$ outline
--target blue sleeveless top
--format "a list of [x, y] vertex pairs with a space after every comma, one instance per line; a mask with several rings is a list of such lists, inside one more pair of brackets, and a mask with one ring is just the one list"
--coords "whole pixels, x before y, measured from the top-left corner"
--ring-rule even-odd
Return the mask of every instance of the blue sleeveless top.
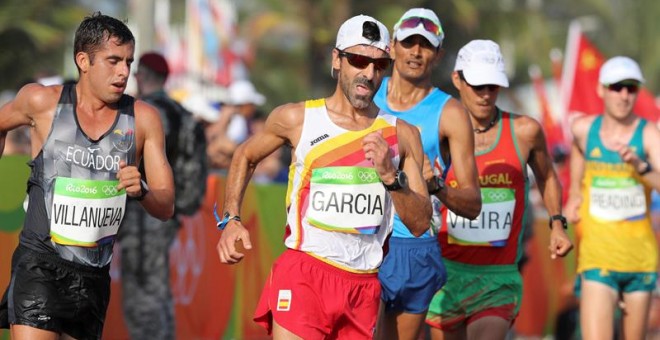
[[[431, 92], [421, 101], [412, 108], [405, 111], [394, 111], [387, 104], [387, 86], [391, 77], [385, 77], [373, 100], [380, 109], [417, 127], [420, 132], [423, 148], [426, 155], [429, 159], [434, 168], [435, 175], [441, 175], [445, 173], [449, 165], [444, 162], [440, 154], [439, 124], [442, 111], [446, 103], [452, 97], [438, 88], [433, 88]], [[395, 215], [394, 222], [393, 237], [407, 238], [415, 237], [401, 221], [398, 215]], [[430, 230], [420, 237], [435, 237]], [[439, 213], [439, 206], [433, 205], [434, 215]]]

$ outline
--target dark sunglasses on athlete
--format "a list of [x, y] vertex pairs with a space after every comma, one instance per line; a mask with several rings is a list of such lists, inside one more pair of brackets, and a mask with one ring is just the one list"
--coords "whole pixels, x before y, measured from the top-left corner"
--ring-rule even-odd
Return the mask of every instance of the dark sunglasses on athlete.
[[406, 29], [415, 28], [421, 23], [425, 30], [438, 36], [442, 33], [442, 28], [431, 20], [426, 18], [420, 17], [411, 17], [403, 19], [399, 22], [397, 27], [400, 29]]
[[392, 60], [386, 57], [384, 58], [373, 58], [363, 55], [338, 50], [340, 57], [344, 57], [348, 62], [351, 66], [361, 69], [365, 69], [370, 64], [374, 64], [375, 70], [382, 71], [387, 69], [390, 67]]
[[465, 78], [463, 72], [464, 71], [457, 71], [458, 74], [460, 79], [468, 85], [474, 90], [477, 91], [481, 91], [487, 88], [490, 92], [492, 92], [496, 91], [499, 87], [499, 85], [490, 84], [482, 85], [473, 85], [469, 84]]
[[639, 90], [639, 84], [635, 82], [620, 82], [612, 84], [611, 84], [606, 87], [611, 91], [617, 92], [621, 92], [624, 88], [627, 89], [628, 94], [629, 93], [637, 93]]

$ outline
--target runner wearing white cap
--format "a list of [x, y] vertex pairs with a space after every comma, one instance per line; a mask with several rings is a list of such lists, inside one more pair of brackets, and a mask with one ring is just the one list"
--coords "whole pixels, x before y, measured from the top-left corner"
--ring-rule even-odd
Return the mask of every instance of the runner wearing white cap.
[[389, 51], [389, 34], [384, 25], [371, 17], [361, 15], [348, 19], [338, 30], [336, 47], [332, 53], [332, 68], [337, 80], [335, 92], [327, 98], [282, 105], [269, 114], [263, 130], [255, 134], [236, 150], [228, 173], [223, 215], [218, 217], [218, 227], [223, 230], [217, 248], [221, 262], [231, 264], [241, 261], [245, 254], [235, 247], [239, 241], [246, 250], [251, 248], [250, 234], [238, 217], [245, 188], [257, 164], [283, 144], [292, 145], [293, 153], [287, 199], [287, 223], [285, 227], [285, 251], [276, 261], [263, 291], [254, 319], [273, 333], [274, 339], [373, 339], [381, 288], [376, 274], [383, 258], [383, 248], [391, 231], [393, 210], [397, 210], [413, 235], [420, 235], [426, 231], [431, 215], [431, 208], [422, 173], [423, 152], [417, 130], [409, 124], [379, 110], [372, 99], [391, 63]]
[[574, 139], [571, 154], [571, 186], [566, 209], [569, 220], [576, 223], [579, 242], [577, 277], [575, 289], [580, 301], [580, 321], [583, 339], [610, 339], [614, 337], [612, 323], [618, 303], [622, 300], [622, 321], [623, 339], [645, 339], [652, 291], [656, 288], [658, 259], [658, 248], [650, 217], [651, 189], [660, 190], [660, 175], [655, 169], [660, 169], [660, 132], [655, 125], [636, 115], [633, 111], [639, 89], [644, 81], [639, 65], [631, 58], [619, 56], [610, 59], [604, 63], [600, 70], [597, 92], [604, 102], [604, 114], [579, 117], [572, 124], [571, 129]]
[[[459, 216], [447, 206], [442, 206], [442, 227], [439, 234], [443, 258], [447, 271], [448, 283], [433, 297], [426, 320], [431, 327], [432, 339], [504, 339], [519, 311], [522, 295], [522, 280], [518, 267], [522, 254], [523, 215], [527, 207], [529, 186], [528, 167], [532, 170], [549, 215], [550, 241], [549, 249], [551, 258], [564, 256], [571, 250], [572, 244], [565, 231], [567, 221], [561, 214], [561, 186], [548, 151], [541, 125], [530, 117], [502, 111], [495, 105], [500, 89], [509, 85], [504, 66], [504, 59], [497, 44], [489, 40], [472, 40], [459, 51], [452, 80], [471, 119], [475, 141], [474, 150], [481, 188], [482, 209], [477, 218], [469, 220]], [[458, 170], [452, 167], [447, 174], [447, 186], [455, 187]]]

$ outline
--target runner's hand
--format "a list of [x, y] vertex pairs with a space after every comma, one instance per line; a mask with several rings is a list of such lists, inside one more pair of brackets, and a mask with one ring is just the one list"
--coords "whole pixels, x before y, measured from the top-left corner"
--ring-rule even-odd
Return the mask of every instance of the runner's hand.
[[140, 183], [141, 179], [141, 175], [136, 166], [128, 166], [125, 161], [119, 161], [119, 167], [120, 169], [116, 176], [119, 181], [117, 188], [118, 190], [125, 189], [127, 196], [132, 197], [139, 197], [142, 193], [142, 189]]
[[382, 135], [382, 131], [378, 130], [367, 135], [363, 138], [362, 146], [366, 159], [372, 162], [373, 165], [381, 180], [388, 179], [394, 179], [395, 174], [397, 169], [394, 166], [391, 160], [390, 148]]
[[222, 232], [221, 236], [216, 247], [221, 263], [230, 264], [235, 264], [241, 261], [246, 254], [237, 251], [236, 246], [237, 242], [241, 241], [244, 249], [249, 250], [252, 248], [248, 230], [244, 227], [240, 221], [230, 220]]
[[573, 245], [570, 239], [563, 228], [564, 227], [553, 227], [551, 231], [550, 240], [550, 245], [549, 247], [551, 259], [556, 259], [559, 255], [559, 257], [563, 257], [567, 255], [573, 247]]

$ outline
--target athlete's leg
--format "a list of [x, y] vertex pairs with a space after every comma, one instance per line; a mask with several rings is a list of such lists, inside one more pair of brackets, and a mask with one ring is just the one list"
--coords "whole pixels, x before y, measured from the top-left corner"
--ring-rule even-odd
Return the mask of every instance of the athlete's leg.
[[455, 325], [451, 330], [447, 330], [434, 327], [430, 327], [431, 340], [463, 340], [467, 338], [467, 330], [465, 324]]
[[294, 334], [281, 326], [274, 320], [273, 321], [273, 326], [272, 335], [274, 340], [297, 340], [302, 339], [302, 338]]
[[44, 330], [24, 325], [11, 325], [10, 329], [11, 339], [16, 340], [56, 340], [60, 339], [60, 334], [56, 332]]
[[613, 326], [614, 311], [618, 299], [618, 295], [615, 289], [603, 283], [591, 280], [585, 280], [583, 279], [581, 283], [580, 314], [580, 323], [583, 339], [588, 340], [612, 339], [613, 335]]
[[419, 338], [420, 331], [425, 319], [426, 313], [420, 314], [415, 314], [402, 312], [398, 313], [385, 313], [382, 303], [379, 312], [379, 319], [375, 339], [386, 340], [415, 340]]
[[623, 293], [623, 300], [624, 304], [623, 313], [623, 321], [622, 323], [624, 339], [644, 339], [648, 326], [648, 319], [651, 302], [651, 292], [645, 291], [636, 291], [638, 292]]
[[511, 322], [496, 316], [487, 316], [478, 319], [470, 323], [467, 327], [467, 340], [500, 340], [505, 339], [511, 324]]

